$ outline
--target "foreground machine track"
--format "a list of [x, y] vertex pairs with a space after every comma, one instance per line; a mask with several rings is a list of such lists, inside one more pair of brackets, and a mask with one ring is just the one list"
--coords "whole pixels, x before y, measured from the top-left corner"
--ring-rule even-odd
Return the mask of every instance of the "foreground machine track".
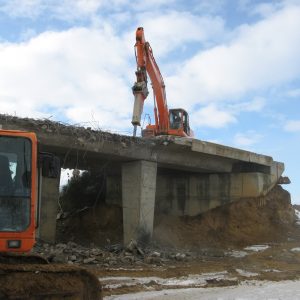
[[0, 299], [44, 299], [48, 300], [61, 299], [91, 300], [102, 299], [102, 294], [100, 282], [96, 276], [82, 268], [56, 264], [4, 264], [0, 264]]

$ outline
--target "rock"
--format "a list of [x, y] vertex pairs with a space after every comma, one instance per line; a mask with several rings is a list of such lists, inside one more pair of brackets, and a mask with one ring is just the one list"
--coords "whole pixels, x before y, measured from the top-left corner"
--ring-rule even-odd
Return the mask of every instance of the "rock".
[[134, 256], [126, 256], [122, 258], [121, 257], [121, 262], [125, 263], [129, 263], [127, 262], [132, 263], [136, 260], [135, 259]]
[[144, 256], [144, 251], [139, 247], [137, 247], [137, 253], [143, 256]]
[[156, 251], [153, 252], [153, 254], [152, 252], [150, 256], [153, 257], [160, 257], [161, 255], [162, 254]]
[[101, 256], [99, 255], [103, 256], [103, 252], [99, 249], [94, 248], [90, 251], [90, 255], [97, 256]]
[[56, 248], [61, 249], [66, 249], [67, 247], [67, 245], [62, 243], [60, 243], [56, 245]]
[[68, 261], [76, 261], [77, 259], [76, 255], [70, 255], [68, 259], [70, 260]]
[[150, 264], [159, 264], [161, 263], [161, 259], [159, 257], [155, 257], [149, 256], [147, 257], [145, 257], [144, 262]]
[[84, 265], [85, 264], [88, 264], [96, 260], [96, 258], [94, 257], [89, 257], [91, 258], [87, 258], [83, 260]]
[[65, 257], [63, 254], [57, 254], [59, 255], [55, 255], [52, 259], [52, 262], [57, 263], [66, 263], [67, 261], [66, 255]]
[[108, 263], [110, 265], [116, 265], [117, 263], [117, 261], [113, 260], [109, 260]]
[[133, 250], [137, 248], [137, 242], [135, 240], [131, 240], [129, 244], [127, 245], [126, 250], [131, 251], [129, 252], [133, 252]]
[[75, 242], [69, 241], [67, 244], [68, 247], [71, 248], [77, 248], [78, 246]]
[[181, 253], [177, 253], [175, 256], [175, 259], [179, 261], [184, 261], [186, 257], [186, 255], [182, 253], [181, 255]]

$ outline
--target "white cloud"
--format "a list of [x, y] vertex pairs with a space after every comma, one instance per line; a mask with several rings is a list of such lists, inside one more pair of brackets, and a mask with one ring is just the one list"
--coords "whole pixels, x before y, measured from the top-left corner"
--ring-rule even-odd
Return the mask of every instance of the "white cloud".
[[300, 132], [300, 120], [289, 120], [291, 121], [287, 121], [284, 127], [285, 130], [291, 132]]
[[[218, 17], [205, 16], [201, 17], [194, 15], [189, 12], [170, 11], [170, 12], [163, 14], [157, 13], [159, 14], [153, 16], [153, 13], [148, 13], [148, 12], [139, 14], [136, 22], [137, 26], [141, 26], [144, 27], [146, 39], [150, 44], [156, 57], [168, 54], [173, 50], [178, 47], [182, 49], [186, 48], [188, 42], [199, 42], [204, 43], [217, 40], [224, 34], [224, 22], [222, 18]], [[128, 35], [129, 40], [133, 38]]]
[[298, 89], [292, 89], [290, 90], [285, 94], [289, 97], [296, 98], [300, 97], [300, 88]]
[[257, 133], [253, 131], [249, 131], [245, 133], [237, 133], [234, 137], [234, 144], [237, 146], [242, 147], [246, 147], [251, 146], [258, 143], [263, 137], [262, 135]]
[[41, 16], [41, 15], [46, 14], [54, 18], [65, 20], [74, 20], [83, 18], [90, 17], [96, 13], [100, 9], [104, 7], [110, 7], [113, 9], [124, 2], [128, 2], [124, 0], [55, 0], [47, 1], [49, 0], [12, 0], [6, 1], [0, 0], [0, 10], [6, 14], [11, 17], [21, 17], [30, 18], [34, 19]]
[[193, 5], [193, 9], [195, 12], [195, 10], [201, 13], [208, 13], [213, 14], [218, 13], [223, 9], [226, 4], [226, 0], [211, 0], [209, 1], [195, 1]]
[[[88, 122], [95, 118], [101, 128], [123, 130], [131, 129], [130, 117], [131, 117], [133, 97], [130, 90], [135, 78], [134, 74], [135, 68], [133, 46], [135, 41], [134, 32], [125, 33], [123, 37], [116, 34], [108, 23], [98, 24], [99, 28], [73, 28], [65, 31], [57, 32], [48, 31], [36, 36], [25, 42], [19, 43], [0, 43], [0, 97], [2, 104], [1, 112], [23, 116], [46, 117], [50, 114], [65, 116], [72, 122]], [[167, 46], [163, 47], [162, 52], [169, 51], [185, 41], [199, 39], [208, 40], [209, 36], [202, 29], [197, 32], [196, 27], [200, 24], [208, 26], [214, 31], [222, 30], [222, 21], [214, 18], [198, 18], [186, 13], [172, 12], [163, 16], [157, 17], [158, 23], [171, 26], [178, 22], [178, 33]], [[167, 31], [160, 35], [157, 25], [145, 19], [149, 33], [157, 34], [158, 41], [167, 40]]]
[[42, 0], [11, 0], [7, 1], [3, 0], [0, 3], [0, 11], [1, 11], [12, 17], [18, 17], [20, 16], [24, 17], [33, 18], [37, 17], [42, 12], [45, 7], [45, 5]]
[[256, 96], [251, 101], [245, 102], [235, 103], [229, 106], [232, 112], [236, 113], [237, 114], [241, 112], [259, 112], [264, 108], [266, 103], [266, 99], [264, 97]]
[[295, 28], [300, 28], [300, 6], [298, 7], [288, 7], [253, 25], [245, 26], [237, 31], [232, 40], [226, 44], [222, 44], [208, 50], [200, 52], [184, 64], [177, 74], [166, 78], [169, 98], [176, 106], [181, 104], [183, 95], [185, 100], [190, 107], [198, 103], [205, 103], [213, 101], [235, 101], [244, 95], [248, 92], [259, 91], [275, 85], [279, 85], [296, 78], [300, 77], [300, 36]]
[[270, 3], [264, 2], [265, 3], [260, 3], [254, 6], [250, 11], [251, 14], [257, 14], [263, 17], [265, 17], [269, 16], [273, 14], [279, 9], [281, 9], [284, 5], [284, 3], [280, 1], [281, 2], [276, 2], [274, 1]]
[[[123, 50], [127, 42], [118, 37], [106, 26], [103, 30], [76, 28], [61, 32], [46, 32], [25, 43], [15, 44], [0, 44], [0, 88], [1, 112], [26, 116], [45, 116], [49, 110], [60, 112], [68, 117], [72, 122], [85, 121], [90, 121], [93, 115], [97, 117], [101, 125], [111, 129], [124, 127], [124, 120], [128, 120], [132, 110], [131, 79], [133, 82], [134, 66], [129, 65], [129, 53]], [[132, 79], [129, 77], [130, 71], [132, 69]], [[128, 122], [128, 126], [132, 125]]]
[[[142, 1], [134, 0], [50, 0], [0, 0], [0, 10], [9, 16], [14, 18], [17, 17], [22, 17], [35, 19], [44, 14], [56, 19], [60, 19], [66, 21], [72, 21], [85, 18], [91, 18], [103, 10], [106, 12], [124, 12], [129, 10], [134, 12], [141, 11], [145, 11], [151, 9], [157, 9], [163, 6], [170, 5], [177, 1], [173, 0], [146, 0]], [[99, 15], [98, 18], [102, 18]]]
[[216, 106], [212, 105], [209, 105], [191, 114], [191, 125], [194, 126], [205, 127], [216, 128], [220, 128], [225, 126], [231, 123], [235, 123], [236, 119], [232, 113], [225, 111], [219, 110]]
[[49, 5], [48, 3], [47, 9], [50, 10], [54, 17], [65, 20], [71, 20], [78, 19], [91, 16], [94, 14], [104, 5], [105, 1], [101, 0], [62, 0], [64, 1], [59, 1], [54, 5]]

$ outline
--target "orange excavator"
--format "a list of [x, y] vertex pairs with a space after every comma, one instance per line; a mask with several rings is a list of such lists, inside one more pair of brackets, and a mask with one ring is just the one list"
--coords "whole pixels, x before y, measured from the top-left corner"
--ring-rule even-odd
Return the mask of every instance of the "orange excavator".
[[70, 266], [48, 264], [46, 259], [29, 253], [35, 244], [39, 215], [39, 180], [39, 176], [54, 177], [59, 176], [60, 167], [56, 157], [50, 154], [38, 153], [38, 145], [35, 133], [0, 129], [0, 299], [101, 299], [101, 289], [97, 277], [83, 269]]
[[133, 135], [136, 136], [137, 126], [141, 126], [141, 117], [143, 110], [144, 102], [149, 93], [147, 85], [147, 73], [150, 77], [154, 93], [154, 110], [155, 124], [148, 124], [144, 130], [142, 130], [142, 136], [147, 137], [165, 135], [169, 135], [183, 137], [192, 137], [193, 133], [189, 125], [189, 117], [187, 112], [183, 108], [172, 109], [168, 109], [165, 86], [164, 81], [154, 57], [152, 49], [149, 43], [145, 41], [144, 28], [140, 27], [136, 29], [136, 36], [135, 51], [137, 67], [136, 76], [136, 81], [132, 89], [135, 98], [133, 111], [132, 122], [134, 129]]

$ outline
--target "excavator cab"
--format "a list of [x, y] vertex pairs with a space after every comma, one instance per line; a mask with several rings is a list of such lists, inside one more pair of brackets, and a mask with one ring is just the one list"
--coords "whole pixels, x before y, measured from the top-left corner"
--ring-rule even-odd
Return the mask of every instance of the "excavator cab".
[[189, 136], [191, 135], [189, 123], [189, 117], [187, 112], [183, 109], [179, 108], [180, 109], [170, 109], [169, 112], [169, 120], [170, 128], [169, 128], [172, 134], [182, 136]]
[[38, 193], [38, 182], [43, 177], [56, 178], [60, 167], [54, 155], [47, 153], [37, 153], [37, 139], [35, 133], [9, 130], [0, 130], [0, 275], [0, 299], [102, 299], [101, 286], [97, 277], [86, 270], [75, 266], [49, 266], [47, 260], [33, 253], [25, 254], [33, 248], [35, 241], [35, 233], [39, 218]]
[[32, 248], [34, 243], [35, 220], [35, 214], [34, 210], [36, 203], [35, 177], [36, 161], [36, 136], [32, 133], [28, 133], [8, 131], [1, 131], [0, 134], [0, 252], [27, 252]]

